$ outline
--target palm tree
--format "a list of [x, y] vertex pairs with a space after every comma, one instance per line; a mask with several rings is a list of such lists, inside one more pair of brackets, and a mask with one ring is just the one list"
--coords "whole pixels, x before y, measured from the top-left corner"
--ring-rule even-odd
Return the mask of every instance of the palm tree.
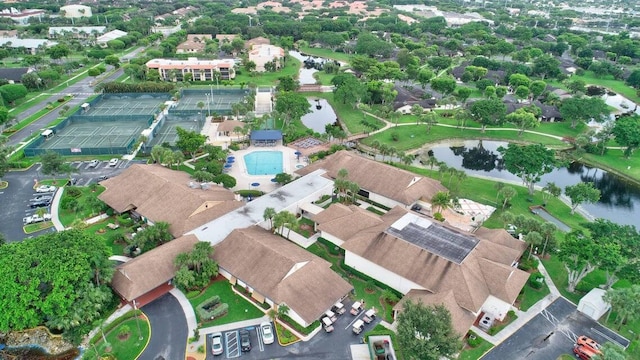
[[503, 202], [502, 207], [503, 211], [507, 204], [513, 197], [517, 195], [517, 192], [513, 187], [509, 186], [504, 186], [499, 192], [499, 193], [503, 198]]
[[427, 129], [427, 133], [430, 133], [430, 131], [433, 125], [438, 123], [437, 122], [437, 115], [435, 112], [431, 111], [426, 114], [420, 116], [419, 121], [425, 123]]
[[444, 174], [448, 173], [449, 171], [449, 167], [446, 163], [442, 162], [439, 162], [438, 165], [438, 171], [440, 175], [440, 180], [442, 180]]
[[179, 150], [175, 150], [172, 154], [171, 156], [172, 164], [176, 165], [178, 167], [183, 161], [184, 163], [185, 158], [184, 154], [180, 151]]
[[[433, 196], [431, 200], [432, 212], [435, 213], [439, 213], [447, 207], [448, 207], [451, 201], [451, 197], [449, 193], [450, 192], [439, 191]], [[437, 210], [438, 211], [433, 211], [433, 209]]]
[[549, 222], [545, 222], [541, 225], [540, 232], [541, 234], [544, 238], [544, 243], [541, 255], [542, 258], [544, 258], [547, 246], [550, 240], [554, 240], [557, 227], [553, 224]]
[[266, 220], [264, 221], [269, 220], [270, 228], [275, 230], [273, 226], [273, 219], [276, 214], [277, 214], [274, 208], [270, 207], [266, 207], [263, 213], [263, 219]]
[[542, 240], [542, 236], [539, 232], [535, 231], [530, 231], [524, 238], [525, 241], [530, 244], [530, 248], [529, 252], [528, 259], [530, 259], [533, 252], [534, 246], [535, 245], [539, 244]]

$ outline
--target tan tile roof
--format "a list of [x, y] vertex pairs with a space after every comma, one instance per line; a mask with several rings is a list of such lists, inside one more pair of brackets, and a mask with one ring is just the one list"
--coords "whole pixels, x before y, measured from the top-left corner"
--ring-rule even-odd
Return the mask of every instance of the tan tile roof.
[[131, 301], [167, 282], [173, 278], [177, 269], [174, 263], [176, 256], [181, 253], [190, 252], [198, 241], [196, 236], [192, 235], [187, 235], [176, 239], [143, 254], [123, 264], [117, 266], [111, 281], [111, 285], [114, 290], [128, 301]]
[[330, 269], [330, 263], [308, 252], [292, 243], [257, 226], [234, 230], [228, 237], [215, 247], [214, 258], [222, 269], [227, 271], [263, 295], [280, 304], [285, 303], [308, 323], [317, 319], [337, 301], [352, 290], [352, 286]]
[[410, 300], [415, 303], [421, 302], [425, 305], [442, 305], [448, 309], [450, 313], [453, 329], [461, 336], [465, 336], [477, 317], [473, 313], [459, 306], [456, 301], [452, 291], [448, 291], [440, 293], [432, 293], [426, 290], [411, 290], [392, 308], [397, 311], [402, 311], [405, 302]]
[[215, 38], [219, 41], [222, 42], [226, 40], [230, 42], [231, 42], [237, 37], [239, 37], [239, 35], [233, 34], [217, 34]]
[[154, 222], [163, 221], [170, 223], [170, 232], [175, 236], [179, 236], [193, 229], [240, 207], [243, 203], [235, 200], [235, 196], [232, 191], [219, 186], [213, 185], [207, 190], [190, 188], [189, 185], [192, 181], [187, 173], [168, 169], [159, 165], [146, 165], [136, 164], [131, 166], [118, 176], [106, 180], [100, 183], [107, 189], [98, 197], [119, 213], [133, 210]]
[[318, 225], [318, 229], [326, 232], [341, 239], [348, 239], [355, 235], [360, 231], [383, 223], [383, 220], [375, 214], [369, 211], [353, 205], [348, 207], [341, 204], [333, 204], [328, 208], [312, 218]]
[[257, 37], [246, 41], [245, 44], [245, 48], [250, 49], [255, 45], [270, 44], [270, 40], [268, 38], [262, 37]]
[[[514, 250], [481, 238], [476, 246], [459, 265], [421, 247], [385, 232], [393, 222], [399, 218], [400, 212], [409, 213], [404, 209], [396, 206], [388, 217], [383, 216], [384, 223], [360, 231], [344, 241], [343, 248], [413, 282], [434, 293], [452, 291], [459, 306], [474, 313], [478, 311], [489, 295], [493, 295], [511, 304], [526, 281], [527, 273], [510, 266], [522, 253], [521, 246]], [[493, 253], [507, 250], [509, 256], [495, 255]], [[435, 222], [433, 226], [446, 226]]]
[[336, 179], [339, 170], [345, 168], [348, 172], [348, 179], [356, 183], [363, 189], [396, 201], [405, 205], [410, 205], [421, 199], [428, 202], [438, 191], [448, 191], [439, 181], [418, 175], [395, 167], [362, 157], [354, 153], [343, 150], [301, 169], [296, 172], [300, 175], [304, 175], [318, 169], [325, 169], [329, 177]]

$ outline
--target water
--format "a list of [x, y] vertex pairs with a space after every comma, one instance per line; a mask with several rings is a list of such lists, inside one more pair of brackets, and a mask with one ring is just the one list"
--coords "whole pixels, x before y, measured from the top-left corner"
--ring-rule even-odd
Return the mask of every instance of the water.
[[[302, 123], [307, 127], [318, 133], [323, 134], [325, 133], [325, 126], [328, 124], [334, 124], [337, 119], [337, 115], [329, 103], [324, 99], [319, 99], [307, 98], [312, 112], [305, 115], [301, 118]], [[321, 105], [321, 109], [317, 109], [317, 105]]]
[[20, 347], [18, 348], [10, 348], [0, 351], [0, 359], [4, 359], [3, 354], [12, 356], [16, 359], [44, 360], [68, 360], [79, 359], [81, 354], [78, 349], [73, 349], [58, 355], [53, 355], [49, 354], [41, 348], [37, 347]]
[[[315, 73], [319, 71], [315, 69], [309, 69], [305, 68], [303, 63], [299, 71], [298, 80], [301, 85], [316, 84], [316, 81], [313, 75]], [[302, 62], [310, 57], [296, 51], [289, 51], [289, 54], [293, 57]], [[320, 58], [312, 57], [316, 62], [323, 62], [324, 60]]]
[[247, 170], [250, 175], [275, 175], [283, 172], [283, 153], [280, 151], [255, 151], [248, 154], [244, 155], [244, 160]]
[[[632, 225], [640, 228], [640, 187], [605, 171], [575, 162], [565, 168], [559, 168], [543, 176], [541, 180], [537, 185], [543, 186], [548, 182], [555, 182], [557, 186], [563, 188], [568, 185], [574, 185], [579, 182], [593, 182], [595, 187], [601, 191], [601, 198], [599, 202], [594, 204], [583, 204], [582, 207], [594, 217], [607, 219], [617, 223]], [[505, 168], [497, 148], [501, 146], [507, 147], [508, 143], [504, 142], [468, 140], [468, 141], [435, 145], [431, 149], [437, 160], [444, 161], [448, 166], [460, 169], [464, 169], [467, 173], [514, 181], [521, 181], [520, 178], [508, 172]]]

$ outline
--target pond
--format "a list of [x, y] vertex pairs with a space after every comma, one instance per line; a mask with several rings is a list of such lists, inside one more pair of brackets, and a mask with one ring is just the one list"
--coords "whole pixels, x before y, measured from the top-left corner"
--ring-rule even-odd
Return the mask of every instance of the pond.
[[[548, 182], [554, 182], [558, 186], [563, 188], [568, 185], [574, 185], [579, 182], [592, 182], [601, 192], [601, 200], [595, 204], [583, 204], [582, 207], [594, 217], [607, 219], [617, 223], [632, 225], [640, 228], [640, 187], [598, 168], [592, 168], [575, 161], [567, 167], [559, 168], [548, 174], [544, 175], [538, 185], [543, 186]], [[513, 181], [522, 181], [518, 177], [508, 172], [505, 168], [500, 153], [496, 150], [501, 146], [508, 146], [507, 142], [469, 140], [465, 141], [438, 144], [429, 147], [436, 159], [445, 162], [448, 166], [465, 170], [467, 174], [472, 174]]]
[[307, 127], [320, 134], [325, 134], [325, 125], [335, 123], [337, 119], [337, 115], [329, 103], [325, 99], [307, 98], [310, 105], [311, 112], [305, 115], [301, 119], [302, 123]]
[[[334, 61], [326, 59], [312, 56], [301, 53], [300, 52], [291, 50], [288, 54], [303, 63], [299, 71], [298, 78], [300, 85], [309, 85], [316, 84], [316, 80], [312, 75], [320, 70], [317, 69], [321, 69], [324, 63], [328, 61]], [[340, 65], [344, 65], [341, 62]]]

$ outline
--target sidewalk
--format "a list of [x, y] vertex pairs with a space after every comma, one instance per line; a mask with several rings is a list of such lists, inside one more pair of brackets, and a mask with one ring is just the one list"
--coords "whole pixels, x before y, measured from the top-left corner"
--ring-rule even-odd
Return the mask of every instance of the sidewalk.
[[58, 208], [64, 191], [64, 187], [60, 187], [55, 193], [51, 206], [51, 215], [53, 224], [57, 232], [58, 231], [63, 231], [65, 228], [59, 219]]
[[195, 313], [191, 304], [183, 293], [179, 289], [175, 288], [170, 291], [170, 294], [174, 296], [179, 302], [185, 316], [187, 322], [188, 330], [188, 336], [193, 336], [194, 332], [197, 328], [197, 322], [196, 318]]
[[489, 335], [483, 330], [475, 326], [470, 329], [480, 337], [494, 345], [498, 345], [512, 335], [529, 321], [537, 315], [554, 301], [561, 296], [561, 295], [543, 265], [541, 260], [538, 265], [538, 269], [545, 279], [545, 281], [550, 291], [548, 295], [536, 303], [525, 312], [518, 310], [514, 310], [518, 318], [495, 335]]

